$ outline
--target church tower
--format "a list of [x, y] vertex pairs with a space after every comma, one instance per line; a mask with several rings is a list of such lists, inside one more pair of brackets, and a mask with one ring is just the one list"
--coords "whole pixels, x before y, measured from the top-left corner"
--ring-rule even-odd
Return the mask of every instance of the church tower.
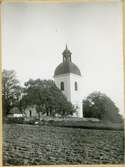
[[71, 55], [72, 53], [70, 51], [67, 47], [67, 44], [66, 47], [62, 54], [63, 56], [63, 62], [56, 67], [54, 74], [54, 79], [57, 86], [64, 94], [67, 98], [67, 100], [71, 102], [77, 109], [77, 112], [72, 116], [77, 117], [83, 117], [82, 104], [82, 94], [81, 90], [82, 82], [82, 78], [81, 73], [78, 67], [73, 63], [71, 59]]

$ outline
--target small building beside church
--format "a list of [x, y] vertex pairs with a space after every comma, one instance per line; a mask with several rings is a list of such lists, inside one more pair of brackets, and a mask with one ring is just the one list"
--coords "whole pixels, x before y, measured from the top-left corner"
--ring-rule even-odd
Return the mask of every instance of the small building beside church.
[[66, 47], [62, 54], [63, 55], [63, 59], [62, 63], [59, 64], [56, 68], [54, 74], [54, 80], [56, 84], [56, 85], [64, 94], [67, 98], [68, 102], [69, 101], [76, 107], [77, 111], [73, 116], [76, 117], [83, 117], [82, 100], [82, 94], [81, 90], [82, 82], [82, 76], [80, 71], [78, 67], [72, 62], [72, 58], [71, 57], [72, 53], [70, 51], [67, 47], [67, 44]]

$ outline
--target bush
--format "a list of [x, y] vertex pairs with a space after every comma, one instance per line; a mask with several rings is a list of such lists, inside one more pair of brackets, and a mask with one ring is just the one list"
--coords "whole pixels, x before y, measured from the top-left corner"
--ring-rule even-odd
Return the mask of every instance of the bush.
[[93, 92], [95, 93], [91, 93], [84, 101], [83, 99], [83, 113], [84, 117], [88, 117], [92, 118], [92, 117], [100, 119], [104, 121], [117, 122], [121, 122], [123, 121], [122, 117], [119, 113], [119, 110], [115, 104], [109, 97], [102, 93], [98, 92]]

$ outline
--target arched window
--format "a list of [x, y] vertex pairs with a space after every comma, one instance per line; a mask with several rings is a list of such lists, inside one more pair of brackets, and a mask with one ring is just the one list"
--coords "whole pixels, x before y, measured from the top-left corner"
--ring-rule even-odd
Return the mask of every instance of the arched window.
[[32, 111], [30, 109], [29, 112], [30, 117], [32, 117]]
[[74, 87], [75, 87], [75, 91], [79, 90], [78, 89], [78, 85], [77, 82], [75, 82]]
[[64, 82], [61, 82], [60, 87], [63, 92], [64, 89]]

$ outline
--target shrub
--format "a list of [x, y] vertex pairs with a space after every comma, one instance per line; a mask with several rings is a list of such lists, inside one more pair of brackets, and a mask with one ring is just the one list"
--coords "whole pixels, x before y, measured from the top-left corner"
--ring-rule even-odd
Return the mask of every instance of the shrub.
[[109, 97], [102, 93], [98, 92], [93, 92], [95, 93], [91, 93], [84, 101], [83, 99], [83, 113], [84, 117], [91, 117], [98, 118], [105, 121], [116, 122], [122, 122], [122, 117], [119, 113], [119, 110], [115, 104]]

